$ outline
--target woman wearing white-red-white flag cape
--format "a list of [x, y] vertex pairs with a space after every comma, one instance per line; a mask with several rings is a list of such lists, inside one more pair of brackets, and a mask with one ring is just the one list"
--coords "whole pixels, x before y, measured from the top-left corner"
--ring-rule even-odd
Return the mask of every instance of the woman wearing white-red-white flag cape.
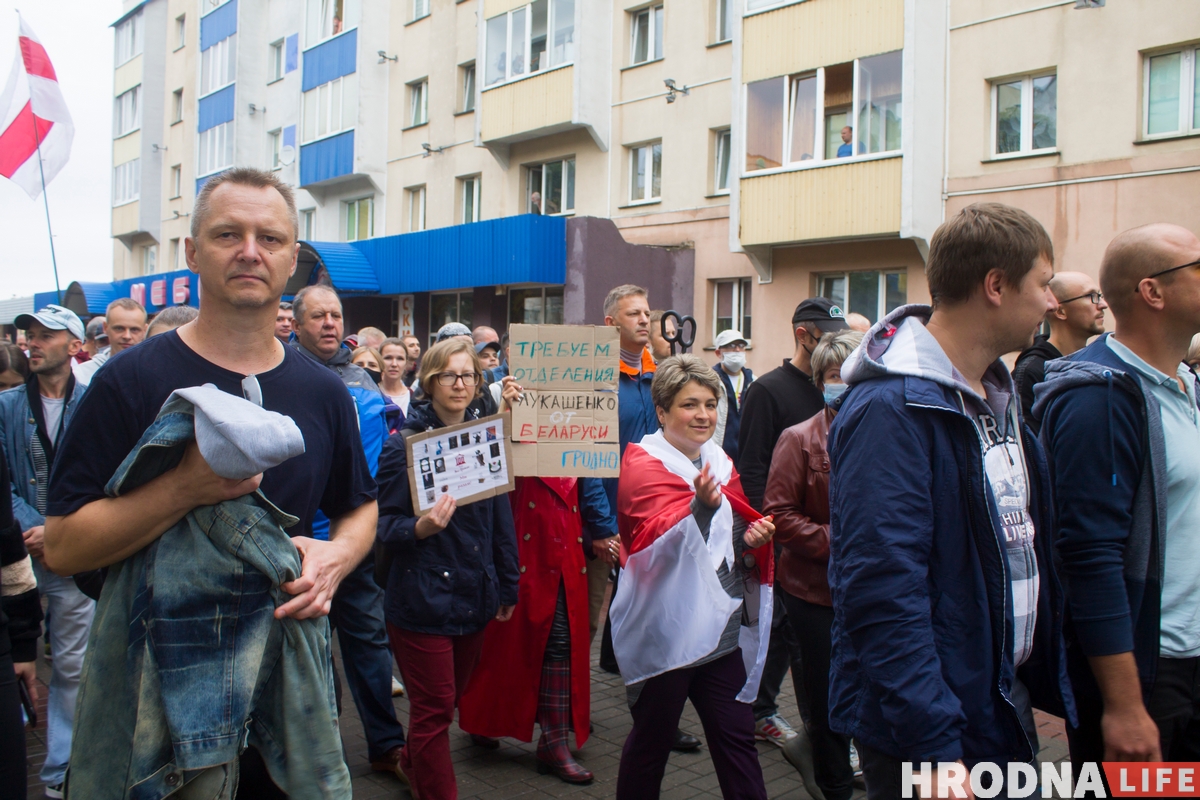
[[[58, 173], [68, 160], [74, 133], [73, 124], [49, 57], [34, 33], [24, 20], [20, 19], [19, 44], [14, 64], [0, 99], [0, 175], [16, 183], [35, 199]], [[41, 165], [38, 158], [40, 149]]]
[[662, 429], [628, 446], [623, 459], [618, 497], [618, 523], [622, 547], [622, 574], [610, 608], [615, 655], [625, 681], [634, 723], [623, 749], [616, 792], [618, 800], [658, 798], [665, 767], [685, 701], [690, 699], [701, 719], [724, 798], [766, 799], [766, 791], [754, 739], [754, 719], [750, 704], [756, 696], [771, 630], [774, 525], [750, 506], [731, 460], [712, 438], [716, 427], [718, 399], [724, 390], [714, 370], [696, 355], [681, 355], [660, 362], [650, 391]]

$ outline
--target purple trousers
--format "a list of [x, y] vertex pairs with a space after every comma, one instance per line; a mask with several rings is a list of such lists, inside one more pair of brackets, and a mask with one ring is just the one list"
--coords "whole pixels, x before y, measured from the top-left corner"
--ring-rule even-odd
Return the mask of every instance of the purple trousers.
[[754, 717], [751, 705], [737, 701], [736, 696], [747, 680], [740, 649], [699, 667], [674, 670], [647, 680], [631, 711], [634, 723], [623, 749], [616, 790], [616, 800], [657, 800], [674, 737], [685, 702], [690, 699], [701, 720], [723, 796], [727, 800], [766, 800], [767, 795], [754, 738]]

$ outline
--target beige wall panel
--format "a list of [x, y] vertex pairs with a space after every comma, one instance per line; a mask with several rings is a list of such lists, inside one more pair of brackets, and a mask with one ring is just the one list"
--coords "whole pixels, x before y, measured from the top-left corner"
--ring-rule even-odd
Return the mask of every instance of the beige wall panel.
[[139, 55], [117, 68], [114, 73], [114, 97], [119, 95], [131, 88], [142, 83], [143, 77], [143, 56]]
[[113, 141], [113, 166], [122, 164], [140, 156], [141, 150], [141, 131], [136, 131]]
[[573, 109], [572, 96], [574, 67], [566, 67], [488, 90], [482, 94], [482, 137], [484, 141], [492, 141], [571, 121]]
[[808, 0], [784, 8], [747, 17], [743, 22], [743, 57], [742, 80], [748, 82], [845, 62], [856, 58], [902, 49], [904, 41], [904, 0]]
[[741, 241], [746, 245], [753, 245], [896, 233], [900, 230], [901, 206], [901, 157], [741, 179]]
[[484, 11], [484, 18], [488, 19], [516, 8], [522, 7], [529, 4], [530, 0], [485, 0]]
[[138, 230], [139, 211], [140, 201], [135, 201], [117, 207], [112, 210], [112, 235], [117, 236], [132, 233]]

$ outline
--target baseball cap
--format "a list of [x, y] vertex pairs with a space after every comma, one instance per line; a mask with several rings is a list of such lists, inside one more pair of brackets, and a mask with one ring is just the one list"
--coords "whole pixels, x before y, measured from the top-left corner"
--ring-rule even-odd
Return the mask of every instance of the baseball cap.
[[67, 330], [77, 339], [82, 341], [85, 337], [84, 325], [78, 316], [73, 312], [59, 305], [50, 304], [32, 314], [21, 314], [14, 319], [14, 325], [19, 329], [27, 330], [35, 320], [51, 330]]
[[500, 344], [495, 341], [486, 341], [476, 344], [475, 349], [477, 354], [481, 354], [486, 349], [490, 347], [495, 349], [498, 354], [500, 351]]
[[105, 322], [104, 318], [96, 317], [89, 321], [86, 326], [85, 332], [88, 339], [97, 340], [108, 340], [109, 337], [104, 328]]
[[471, 330], [466, 325], [456, 322], [444, 324], [438, 331], [435, 338], [435, 344], [456, 336], [471, 336]]
[[714, 343], [716, 348], [722, 348], [728, 346], [734, 342], [739, 341], [746, 343], [747, 341], [740, 331], [735, 329], [729, 329], [720, 332], [717, 336]]
[[796, 308], [792, 318], [793, 329], [803, 322], [809, 322], [814, 324], [823, 332], [832, 332], [849, 329], [843, 310], [828, 299], [821, 296], [804, 300]]

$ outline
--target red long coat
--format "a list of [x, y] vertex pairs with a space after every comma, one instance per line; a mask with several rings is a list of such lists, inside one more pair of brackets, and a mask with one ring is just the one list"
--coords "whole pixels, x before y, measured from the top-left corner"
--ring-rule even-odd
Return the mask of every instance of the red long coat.
[[582, 549], [582, 527], [576, 478], [518, 478], [510, 497], [518, 540], [521, 573], [516, 610], [510, 622], [490, 622], [486, 630], [480, 663], [474, 671], [459, 704], [459, 726], [470, 733], [532, 741], [544, 653], [553, 620], [560, 582], [565, 586], [571, 641], [571, 714], [577, 749], [588, 739], [590, 711], [589, 624], [587, 567]]

